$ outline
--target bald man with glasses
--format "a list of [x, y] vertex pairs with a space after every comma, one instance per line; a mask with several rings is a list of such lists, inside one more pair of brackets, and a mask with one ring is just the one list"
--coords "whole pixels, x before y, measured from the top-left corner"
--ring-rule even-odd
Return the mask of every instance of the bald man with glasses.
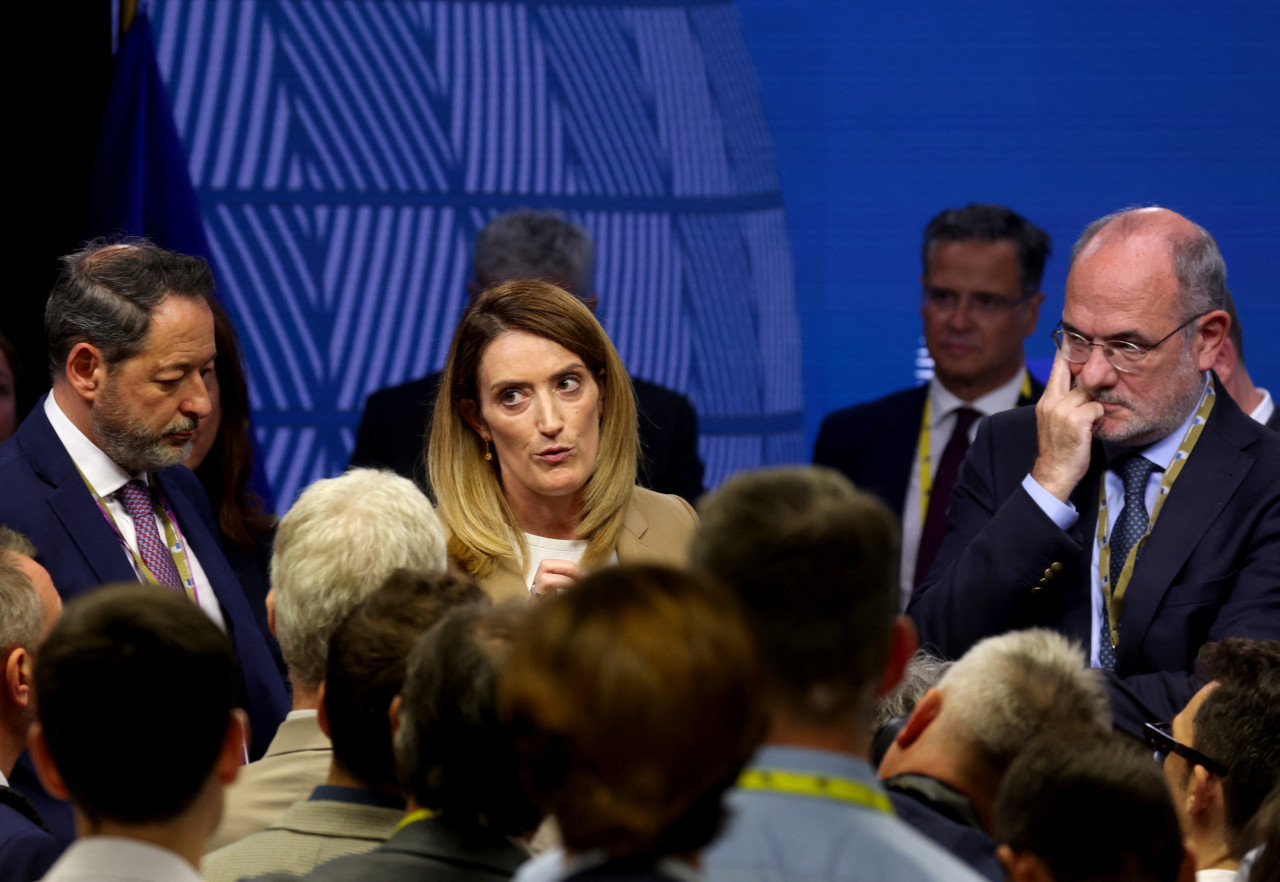
[[983, 637], [1029, 626], [1051, 627], [1084, 642], [1092, 665], [1107, 671], [1117, 725], [1139, 736], [1146, 721], [1171, 719], [1193, 694], [1189, 676], [1201, 645], [1229, 637], [1280, 638], [1280, 439], [1242, 413], [1210, 370], [1231, 326], [1225, 307], [1225, 264], [1210, 234], [1174, 212], [1149, 207], [1110, 214], [1087, 227], [1073, 250], [1062, 321], [1053, 335], [1058, 351], [1045, 393], [1035, 409], [1000, 414], [983, 423], [960, 471], [948, 516], [947, 535], [931, 570], [913, 596], [908, 610], [920, 630], [921, 642], [955, 658]]

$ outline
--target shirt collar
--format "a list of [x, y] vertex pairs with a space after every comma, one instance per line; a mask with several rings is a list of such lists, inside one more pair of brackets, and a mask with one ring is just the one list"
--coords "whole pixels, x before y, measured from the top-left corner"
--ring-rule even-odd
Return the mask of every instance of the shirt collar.
[[759, 748], [749, 763], [749, 767], [814, 773], [855, 780], [879, 787], [875, 772], [867, 762], [851, 754], [836, 751], [774, 744], [766, 744]]
[[1261, 394], [1262, 398], [1258, 404], [1249, 415], [1256, 421], [1265, 425], [1275, 411], [1275, 404], [1269, 391], [1264, 388], [1257, 388], [1257, 392]]
[[952, 415], [955, 410], [962, 407], [969, 407], [979, 412], [981, 416], [989, 416], [1016, 407], [1020, 395], [1026, 371], [1024, 367], [1008, 381], [990, 392], [971, 402], [964, 401], [949, 391], [934, 377], [930, 382], [928, 391], [932, 427], [936, 428], [942, 421]]
[[44, 400], [45, 413], [54, 431], [84, 478], [99, 497], [104, 499], [113, 494], [135, 477], [127, 473], [81, 432], [59, 407], [52, 392]]

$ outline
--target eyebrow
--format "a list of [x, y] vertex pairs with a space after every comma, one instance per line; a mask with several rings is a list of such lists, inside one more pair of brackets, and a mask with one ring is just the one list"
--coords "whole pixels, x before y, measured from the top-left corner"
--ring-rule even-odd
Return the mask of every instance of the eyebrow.
[[[1117, 341], [1124, 342], [1145, 343], [1149, 343], [1149, 338], [1145, 335], [1139, 332], [1131, 330], [1126, 330], [1105, 336], [1103, 341]], [[1079, 329], [1063, 320], [1061, 324], [1064, 330], [1086, 339], [1092, 339]]]
[[[538, 381], [532, 380], [496, 380], [489, 385], [488, 392], [497, 391], [509, 387], [526, 386]], [[555, 380], [577, 371], [585, 371], [586, 367], [583, 363], [575, 361], [549, 375], [547, 379]]]

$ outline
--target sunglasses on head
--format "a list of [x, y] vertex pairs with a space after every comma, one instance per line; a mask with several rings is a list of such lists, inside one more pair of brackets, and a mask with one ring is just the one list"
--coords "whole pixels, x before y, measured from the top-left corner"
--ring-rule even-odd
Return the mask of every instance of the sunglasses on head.
[[1149, 723], [1144, 725], [1145, 742], [1153, 749], [1155, 760], [1162, 766], [1169, 753], [1175, 753], [1193, 764], [1202, 766], [1211, 773], [1223, 778], [1227, 773], [1226, 767], [1202, 753], [1180, 742], [1173, 737], [1170, 723]]

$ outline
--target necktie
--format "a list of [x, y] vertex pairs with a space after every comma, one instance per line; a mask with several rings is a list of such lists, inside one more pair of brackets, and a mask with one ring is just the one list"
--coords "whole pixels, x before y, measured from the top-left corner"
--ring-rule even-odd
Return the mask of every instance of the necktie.
[[[1148, 513], [1145, 500], [1148, 479], [1157, 466], [1138, 454], [1131, 454], [1113, 464], [1112, 469], [1122, 478], [1124, 485], [1124, 503], [1108, 541], [1110, 558], [1109, 575], [1111, 591], [1115, 590], [1130, 551], [1148, 527]], [[1099, 648], [1099, 660], [1102, 667], [1109, 670], [1114, 669], [1116, 657], [1111, 641], [1108, 608], [1104, 598]]]
[[181, 580], [169, 549], [162, 540], [157, 529], [151, 496], [146, 483], [142, 480], [134, 480], [127, 483], [121, 490], [122, 501], [134, 525], [141, 559], [153, 576], [162, 584], [177, 590], [182, 590]]
[[959, 467], [969, 447], [969, 432], [974, 422], [981, 414], [972, 408], [962, 407], [955, 411], [955, 426], [934, 474], [930, 498], [919, 545], [914, 576], [914, 585], [918, 586], [927, 573], [936, 556], [945, 533], [947, 512]]

